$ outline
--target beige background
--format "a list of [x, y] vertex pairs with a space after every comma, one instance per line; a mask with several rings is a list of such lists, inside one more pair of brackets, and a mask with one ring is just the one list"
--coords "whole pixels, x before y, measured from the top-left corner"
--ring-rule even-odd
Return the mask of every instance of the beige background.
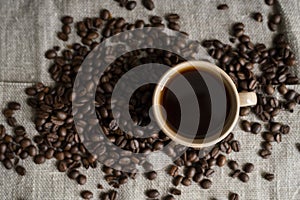
[[[60, 17], [66, 14], [73, 15], [76, 21], [89, 16], [98, 16], [100, 8], [107, 8], [111, 10], [114, 16], [121, 16], [131, 21], [138, 19], [147, 19], [150, 14], [164, 15], [165, 13], [176, 12], [182, 16], [182, 26], [184, 30], [190, 33], [192, 38], [200, 40], [210, 38], [218, 38], [225, 42], [229, 42], [228, 31], [232, 22], [241, 21], [245, 23], [247, 32], [255, 42], [271, 41], [271, 35], [266, 25], [266, 19], [271, 8], [265, 5], [263, 0], [250, 0], [246, 1], [238, 0], [154, 0], [157, 7], [153, 12], [143, 9], [139, 1], [136, 9], [132, 12], [119, 8], [117, 4], [111, 0], [5, 0], [0, 0], [0, 88], [1, 110], [7, 102], [13, 100], [24, 102], [23, 110], [17, 114], [18, 121], [23, 124], [31, 135], [37, 134], [30, 119], [31, 113], [29, 108], [25, 103], [26, 96], [23, 92], [25, 88], [35, 81], [51, 82], [47, 72], [49, 63], [43, 56], [45, 51], [55, 45], [62, 43], [56, 39], [56, 31], [61, 28]], [[214, 198], [219, 199], [227, 199], [229, 191], [237, 192], [241, 195], [241, 199], [260, 200], [274, 199], [285, 200], [300, 200], [300, 154], [295, 147], [295, 143], [300, 140], [300, 129], [299, 108], [292, 114], [284, 113], [276, 119], [290, 125], [292, 130], [290, 135], [283, 137], [283, 142], [279, 145], [275, 144], [272, 157], [268, 160], [264, 160], [257, 155], [262, 139], [260, 135], [253, 135], [242, 132], [237, 126], [235, 130], [235, 135], [242, 143], [242, 152], [230, 154], [230, 158], [237, 159], [240, 163], [251, 162], [255, 163], [256, 169], [250, 176], [250, 182], [246, 184], [228, 177], [229, 169], [225, 167], [216, 169], [216, 173], [212, 179], [214, 183], [212, 188], [206, 191], [202, 190], [195, 184], [187, 188], [180, 186], [184, 194], [178, 199], [185, 200], [198, 200]], [[32, 161], [28, 160], [23, 162], [28, 171], [25, 177], [17, 176], [14, 171], [8, 171], [0, 166], [0, 199], [6, 200], [15, 199], [33, 200], [60, 199], [70, 200], [79, 199], [80, 190], [85, 189], [92, 190], [97, 198], [99, 193], [96, 188], [96, 184], [100, 182], [109, 188], [102, 179], [103, 175], [99, 168], [88, 172], [88, 184], [79, 187], [75, 182], [68, 179], [64, 173], [58, 173], [54, 166], [54, 160], [49, 161], [45, 164], [37, 166]], [[170, 178], [161, 170], [159, 177], [151, 183], [141, 176], [135, 181], [131, 181], [119, 190], [120, 200], [141, 200], [146, 198], [143, 193], [146, 188], [157, 188], [163, 195], [171, 185]], [[281, 0], [278, 8], [284, 15], [283, 32], [287, 33], [297, 55], [299, 55], [300, 37], [300, 0]], [[261, 24], [254, 21], [248, 16], [255, 11], [263, 12], [265, 21]], [[273, 182], [268, 182], [262, 179], [260, 174], [265, 171], [273, 172], [277, 175]], [[216, 5], [228, 2], [230, 9], [226, 11], [216, 11]], [[291, 86], [299, 92], [300, 86]], [[0, 123], [4, 123], [3, 116], [0, 116]], [[298, 73], [299, 66], [294, 71]]]

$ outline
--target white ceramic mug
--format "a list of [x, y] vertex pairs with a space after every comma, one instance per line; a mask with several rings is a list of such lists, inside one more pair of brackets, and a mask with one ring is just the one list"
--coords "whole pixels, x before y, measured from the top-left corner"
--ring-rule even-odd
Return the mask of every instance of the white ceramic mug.
[[[238, 120], [240, 109], [240, 107], [252, 106], [257, 104], [257, 98], [256, 93], [252, 92], [244, 92], [238, 93], [235, 85], [230, 77], [221, 69], [215, 65], [211, 63], [203, 61], [189, 61], [180, 64], [172, 68], [165, 73], [158, 83], [154, 93], [153, 100], [153, 108], [154, 116], [158, 124], [165, 134], [173, 140], [178, 143], [187, 146], [195, 148], [202, 148], [211, 146], [219, 142], [225, 138], [232, 130], [235, 126]], [[230, 107], [230, 111], [222, 129], [220, 134], [215, 137], [208, 138], [202, 139], [193, 139], [193, 140], [183, 137], [175, 132], [171, 128], [166, 125], [166, 120], [163, 113], [160, 100], [163, 94], [162, 91], [170, 79], [180, 72], [184, 71], [184, 69], [193, 67], [199, 70], [203, 70], [208, 72], [211, 74], [221, 77], [225, 87], [230, 92], [228, 92], [231, 103]]]

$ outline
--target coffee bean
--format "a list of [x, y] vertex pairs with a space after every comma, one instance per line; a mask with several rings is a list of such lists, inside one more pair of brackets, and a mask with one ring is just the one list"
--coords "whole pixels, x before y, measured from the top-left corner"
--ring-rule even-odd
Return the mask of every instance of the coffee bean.
[[263, 17], [261, 13], [257, 12], [258, 13], [254, 13], [253, 16], [254, 20], [256, 20], [258, 22], [262, 22], [263, 21]]
[[12, 110], [20, 110], [21, 109], [21, 105], [17, 102], [9, 102], [8, 104], [8, 108]]
[[286, 125], [282, 125], [280, 129], [280, 132], [283, 134], [288, 134], [290, 131], [290, 126]]
[[263, 175], [264, 178], [269, 181], [273, 181], [275, 177], [275, 175], [270, 173], [267, 173]]
[[200, 186], [204, 189], [208, 189], [212, 186], [212, 182], [208, 179], [204, 179], [200, 182]]
[[275, 0], [265, 0], [265, 3], [270, 6], [273, 6], [275, 2]]
[[165, 196], [163, 199], [166, 200], [175, 200], [174, 196], [170, 195]]
[[229, 200], [239, 200], [239, 195], [235, 193], [230, 193], [229, 196]]
[[240, 145], [239, 141], [235, 141], [237, 140], [231, 142], [231, 146], [233, 151], [238, 152], [240, 151]]
[[8, 169], [8, 170], [13, 168], [13, 164], [11, 160], [6, 158], [2, 161], [2, 162], [5, 168]]
[[14, 127], [18, 126], [17, 125], [17, 120], [13, 117], [9, 117], [8, 119], [7, 117], [7, 122], [9, 126]]
[[221, 4], [217, 6], [217, 9], [220, 10], [225, 10], [229, 9], [228, 5], [226, 4]]
[[277, 135], [276, 133], [274, 137], [276, 142], [279, 143], [283, 140], [282, 139], [281, 133], [277, 133]]
[[7, 118], [12, 117], [14, 113], [14, 111], [10, 109], [4, 109], [2, 113], [3, 113], [3, 115]]
[[272, 14], [270, 21], [275, 24], [278, 25], [276, 24], [280, 24], [281, 20], [281, 15], [279, 14], [274, 14], [273, 16]]
[[67, 41], [68, 39], [68, 35], [62, 32], [58, 32], [57, 35], [58, 38], [63, 41]]
[[136, 1], [128, 1], [126, 5], [126, 9], [129, 10], [133, 10], [136, 6], [137, 5]]
[[299, 152], [300, 152], [300, 143], [296, 143], [296, 145], [295, 145]]
[[168, 24], [168, 28], [173, 29], [171, 30], [179, 31], [180, 29], [180, 25], [177, 23], [172, 22]]
[[268, 24], [269, 30], [273, 31], [272, 32], [276, 31], [277, 27], [277, 25], [269, 21]]
[[228, 162], [228, 167], [233, 170], [237, 170], [239, 168], [239, 164], [235, 161], [232, 160]]
[[18, 166], [17, 165], [15, 169], [16, 171], [20, 176], [24, 176], [26, 173], [26, 169], [23, 167], [19, 165]]
[[237, 170], [239, 169], [235, 170], [230, 176], [233, 178], [237, 178], [241, 173], [241, 170]]
[[67, 169], [67, 163], [64, 161], [59, 161], [57, 164], [57, 169], [61, 172], [65, 172]]
[[3, 139], [6, 133], [6, 129], [1, 123], [0, 125], [0, 139]]
[[160, 24], [162, 22], [162, 18], [159, 16], [151, 16], [149, 21], [153, 24]]
[[145, 8], [149, 10], [153, 10], [155, 7], [154, 2], [151, 0], [142, 0], [142, 3]]
[[171, 176], [176, 177], [178, 175], [179, 171], [178, 172], [178, 167], [174, 165], [173, 164], [170, 168], [169, 173]]
[[274, 136], [273, 133], [267, 132], [266, 131], [263, 135], [263, 139], [264, 137], [265, 141], [270, 142], [274, 142], [275, 138], [274, 140]]
[[68, 172], [68, 176], [69, 178], [74, 180], [78, 178], [77, 177], [81, 174], [80, 173], [79, 171], [74, 169], [75, 170], [72, 170]]
[[101, 19], [106, 21], [111, 18], [111, 14], [107, 9], [103, 9], [100, 13], [100, 17]]
[[181, 195], [181, 190], [180, 190], [176, 188], [171, 188], [170, 191], [171, 194], [176, 195]]
[[[52, 50], [48, 50], [45, 54], [45, 57], [49, 59], [53, 59], [56, 58], [57, 54], [56, 51], [51, 49]], [[33, 88], [27, 88], [26, 91], [26, 93], [30, 95], [31, 96], [35, 95], [36, 94], [36, 90]]]
[[279, 123], [271, 123], [270, 126], [270, 130], [272, 133], [279, 132], [281, 128], [281, 124]]
[[180, 17], [178, 14], [172, 13], [167, 15], [165, 16], [167, 17], [165, 17], [168, 22], [178, 23], [177, 22], [179, 21]]
[[159, 196], [161, 194], [157, 191], [159, 190], [153, 189], [146, 191], [146, 196], [150, 198], [155, 198]]
[[69, 24], [73, 23], [73, 17], [69, 16], [64, 16], [61, 20], [63, 24]]
[[263, 142], [262, 145], [263, 148], [270, 151], [272, 150], [272, 144], [269, 142]]
[[240, 173], [238, 177], [239, 177], [239, 179], [243, 182], [248, 182], [249, 180], [249, 176], [245, 173], [241, 172], [243, 173]]
[[259, 153], [262, 158], [267, 159], [271, 156], [271, 152], [269, 150], [263, 149], [265, 150], [261, 150], [260, 153]]
[[156, 179], [157, 175], [158, 174], [154, 171], [152, 171], [145, 174], [145, 175], [148, 180], [152, 180]]
[[280, 94], [284, 95], [289, 91], [286, 87], [285, 84], [282, 84], [277, 88]]
[[226, 163], [226, 157], [223, 155], [219, 155], [217, 159], [217, 165], [220, 167], [224, 166]]
[[248, 163], [244, 165], [243, 170], [247, 173], [251, 173], [254, 169], [254, 165], [252, 163]]
[[241, 125], [242, 129], [246, 132], [250, 132], [251, 130], [251, 125], [249, 121], [243, 120], [245, 121], [242, 121]]
[[181, 182], [183, 178], [183, 176], [179, 175], [175, 177], [174, 177], [173, 181], [172, 181], [174, 186], [178, 186]]
[[[14, 128], [14, 132], [16, 136], [24, 136], [26, 134], [25, 129], [23, 126], [18, 126]], [[1, 133], [1, 129], [0, 131]]]
[[261, 131], [262, 127], [261, 124], [255, 122], [255, 123], [252, 124], [251, 128], [251, 132], [255, 134], [257, 134]]
[[286, 94], [284, 96], [286, 100], [293, 100], [295, 97], [297, 93], [293, 90], [288, 90]]
[[79, 175], [78, 175], [76, 179], [78, 184], [82, 185], [86, 184], [87, 180], [86, 176], [81, 174]]
[[34, 158], [34, 162], [37, 164], [43, 164], [46, 160], [44, 156], [42, 155], [36, 155]]
[[92, 199], [93, 197], [93, 193], [91, 191], [85, 190], [81, 192], [81, 197], [84, 199], [89, 200], [87, 199]]
[[186, 186], [190, 186], [192, 182], [191, 181], [189, 178], [185, 177], [184, 177], [181, 182], [182, 184], [182, 185]]
[[273, 95], [275, 91], [274, 87], [271, 85], [267, 85], [265, 88], [265, 92], [270, 95]]
[[249, 107], [244, 107], [240, 109], [240, 116], [246, 116], [250, 114], [251, 110], [251, 108]]

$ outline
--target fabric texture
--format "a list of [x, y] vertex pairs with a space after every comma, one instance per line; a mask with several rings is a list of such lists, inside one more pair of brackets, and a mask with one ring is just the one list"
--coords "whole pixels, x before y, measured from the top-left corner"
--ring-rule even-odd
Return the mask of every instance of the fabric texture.
[[[0, 5], [0, 94], [1, 110], [8, 101], [15, 100], [23, 103], [22, 111], [16, 114], [17, 119], [27, 130], [30, 135], [37, 134], [31, 119], [31, 109], [25, 104], [26, 96], [23, 90], [38, 80], [48, 84], [52, 83], [47, 71], [50, 63], [44, 56], [44, 52], [55, 45], [64, 45], [56, 37], [56, 33], [61, 27], [60, 17], [64, 15], [73, 15], [76, 21], [86, 17], [98, 16], [101, 8], [108, 8], [113, 15], [123, 17], [132, 22], [136, 19], [148, 20], [148, 15], [158, 15], [163, 16], [167, 13], [177, 12], [181, 17], [181, 25], [183, 30], [191, 34], [191, 38], [199, 40], [217, 38], [224, 42], [229, 43], [229, 37], [228, 32], [233, 22], [241, 21], [246, 24], [246, 31], [255, 42], [271, 43], [272, 33], [268, 30], [267, 21], [269, 13], [277, 12], [265, 4], [263, 0], [250, 0], [246, 1], [236, 0], [187, 0], [181, 1], [173, 0], [155, 1], [156, 9], [152, 11], [145, 10], [139, 1], [135, 10], [131, 12], [119, 7], [117, 3], [111, 0], [39, 0], [1, 0]], [[195, 183], [189, 187], [179, 186], [183, 193], [180, 197], [175, 198], [180, 200], [227, 199], [230, 191], [240, 194], [241, 199], [254, 200], [300, 200], [300, 154], [295, 147], [295, 143], [300, 140], [299, 108], [293, 113], [282, 113], [275, 120], [291, 125], [291, 135], [284, 136], [281, 144], [274, 144], [271, 158], [265, 161], [257, 155], [262, 139], [260, 135], [253, 135], [242, 132], [238, 126], [234, 129], [235, 137], [241, 141], [242, 148], [240, 153], [233, 153], [228, 157], [242, 163], [251, 162], [255, 164], [255, 170], [250, 175], [250, 181], [246, 184], [229, 177], [230, 170], [226, 167], [216, 169], [212, 179], [213, 185], [210, 190], [203, 190]], [[96, 187], [97, 183], [101, 183], [108, 191], [109, 187], [103, 179], [103, 174], [99, 168], [87, 171], [88, 183], [81, 187], [71, 180], [63, 173], [58, 172], [55, 167], [55, 160], [51, 160], [42, 165], [36, 165], [30, 160], [20, 162], [26, 167], [27, 173], [25, 177], [20, 177], [13, 170], [9, 171], [0, 166], [0, 199], [7, 200], [15, 200], [19, 199], [30, 200], [67, 200], [80, 199], [80, 191], [86, 189], [93, 191], [95, 199], [99, 198], [100, 191]], [[132, 180], [118, 190], [120, 200], [140, 200], [145, 199], [144, 190], [155, 188], [164, 196], [172, 185], [170, 177], [162, 170], [155, 181], [148, 181], [140, 174], [136, 180]], [[276, 8], [283, 14], [284, 18], [282, 29], [288, 36], [295, 54], [299, 57], [300, 37], [300, 0], [279, 0]], [[264, 19], [263, 23], [258, 23], [249, 16], [255, 11], [263, 13]], [[265, 181], [260, 174], [264, 172], [274, 172], [276, 177], [273, 182]], [[220, 11], [215, 8], [221, 3], [226, 3], [230, 6], [228, 10]], [[300, 86], [289, 86], [300, 93]], [[254, 116], [250, 116], [245, 119], [259, 121]], [[299, 66], [292, 69], [299, 76]], [[0, 123], [6, 124], [4, 118], [0, 114]]]

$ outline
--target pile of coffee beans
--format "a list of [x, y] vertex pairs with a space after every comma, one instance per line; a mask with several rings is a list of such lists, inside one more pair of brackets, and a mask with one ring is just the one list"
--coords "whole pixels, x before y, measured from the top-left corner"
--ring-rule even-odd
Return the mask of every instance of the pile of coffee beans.
[[[66, 16], [61, 19], [63, 26], [56, 36], [61, 40], [67, 42], [73, 31], [80, 37], [80, 41], [68, 45], [62, 50], [56, 46], [48, 50], [44, 56], [52, 62], [48, 72], [55, 82], [54, 86], [48, 86], [41, 83], [37, 83], [25, 91], [28, 96], [28, 105], [34, 109], [34, 123], [39, 135], [34, 136], [33, 140], [28, 138], [24, 127], [18, 125], [17, 121], [13, 116], [14, 111], [20, 109], [20, 104], [12, 101], [3, 112], [7, 120], [7, 124], [13, 127], [15, 135], [11, 136], [7, 134], [4, 126], [0, 124], [0, 160], [7, 169], [14, 168], [19, 175], [26, 175], [26, 169], [19, 164], [19, 159], [25, 159], [30, 156], [36, 164], [43, 164], [48, 159], [56, 159], [57, 170], [65, 173], [71, 179], [83, 186], [87, 181], [87, 177], [79, 170], [83, 167], [87, 169], [99, 167], [97, 162], [98, 156], [88, 151], [82, 142], [74, 123], [72, 108], [74, 82], [81, 65], [89, 53], [107, 38], [127, 30], [133, 30], [148, 27], [163, 28], [167, 27], [172, 30], [179, 31], [188, 38], [188, 33], [180, 31], [180, 16], [175, 13], [170, 13], [163, 17], [159, 16], [149, 16], [149, 23], [139, 19], [133, 23], [127, 22], [123, 17], [113, 17], [108, 9], [104, 9], [95, 18], [86, 18], [81, 21], [74, 23], [72, 16]], [[298, 83], [298, 77], [291, 73], [290, 68], [296, 65], [296, 58], [288, 42], [283, 34], [277, 34], [270, 48], [261, 43], [255, 44], [249, 36], [245, 34], [245, 24], [238, 22], [233, 25], [230, 40], [234, 45], [226, 44], [216, 39], [205, 40], [202, 44], [216, 61], [218, 66], [224, 70], [231, 78], [239, 91], [255, 91], [258, 95], [258, 106], [242, 108], [240, 112], [241, 117], [245, 117], [253, 112], [262, 122], [251, 122], [244, 119], [241, 124], [243, 130], [255, 134], [262, 134], [263, 141], [261, 151], [257, 153], [264, 158], [270, 158], [273, 142], [281, 143], [282, 137], [290, 132], [290, 126], [275, 121], [275, 117], [282, 111], [293, 112], [295, 106], [300, 103], [300, 96], [296, 91], [287, 89], [285, 85]], [[172, 67], [186, 60], [176, 54], [156, 49], [143, 49], [127, 53], [114, 61], [101, 77], [97, 90], [95, 101], [98, 120], [90, 123], [101, 125], [109, 141], [121, 148], [136, 153], [149, 153], [160, 149], [171, 141], [162, 131], [155, 133], [146, 139], [135, 138], [132, 134], [124, 133], [118, 126], [118, 120], [112, 117], [112, 106], [116, 106], [118, 102], [111, 102], [111, 94], [117, 82], [121, 76], [131, 69], [142, 64], [154, 62], [163, 64]], [[189, 148], [168, 167], [168, 174], [173, 177], [172, 183], [175, 187], [170, 189], [168, 195], [162, 196], [156, 189], [148, 190], [144, 194], [149, 198], [154, 199], [160, 196], [164, 199], [171, 200], [182, 193], [176, 187], [180, 185], [189, 186], [193, 184], [198, 184], [200, 189], [208, 189], [212, 187], [212, 182], [209, 178], [215, 173], [216, 167], [224, 167], [228, 162], [228, 166], [232, 171], [231, 176], [245, 182], [249, 181], [249, 173], [253, 172], [255, 167], [252, 163], [246, 163], [241, 170], [237, 161], [227, 161], [227, 154], [240, 151], [241, 147], [240, 142], [234, 139], [234, 134], [230, 133], [226, 138], [210, 150], [202, 150]], [[118, 166], [137, 164], [142, 165], [147, 172], [143, 175], [149, 180], [155, 180], [157, 176], [152, 164], [144, 160], [132, 160], [123, 155], [114, 155], [116, 159], [105, 159], [105, 153], [108, 147], [104, 146], [98, 147], [97, 152], [105, 160], [101, 170], [106, 174], [104, 178], [111, 187], [118, 188], [130, 180], [136, 178], [137, 171], [127, 172], [119, 170]], [[139, 125], [144, 126], [151, 120], [148, 114], [155, 85], [147, 85], [138, 89], [131, 98], [129, 108], [132, 119]], [[185, 50], [187, 57], [191, 57], [199, 43], [186, 44], [177, 38], [176, 48]], [[280, 14], [273, 14], [270, 18], [268, 23], [270, 30], [276, 31], [282, 20]], [[118, 198], [117, 191], [112, 190], [107, 192], [102, 192], [99, 199], [114, 200]], [[116, 0], [122, 6], [132, 11], [136, 6], [136, 1]], [[155, 7], [152, 0], [141, 0], [144, 7], [152, 11]], [[83, 190], [80, 194], [83, 199], [92, 199], [94, 194], [87, 190]], [[274, 179], [274, 174], [267, 173], [262, 175], [265, 179], [270, 181]], [[260, 13], [255, 13], [254, 19], [260, 22], [264, 19]], [[234, 200], [239, 199], [239, 195], [231, 192], [228, 198]], [[224, 10], [230, 8], [225, 4], [220, 4], [217, 9]], [[284, 97], [280, 99], [274, 96], [276, 90]], [[275, 1], [266, 0], [266, 4], [273, 6]], [[177, 154], [174, 149], [169, 149], [169, 155]], [[261, 130], [264, 124], [268, 124], [266, 132]], [[104, 141], [96, 137], [92, 138], [99, 142]], [[97, 188], [104, 189], [100, 183]], [[261, 74], [257, 74], [254, 70], [259, 70]], [[90, 111], [87, 105], [86, 112]], [[122, 115], [121, 111], [117, 117]], [[167, 23], [165, 26], [164, 17]]]

